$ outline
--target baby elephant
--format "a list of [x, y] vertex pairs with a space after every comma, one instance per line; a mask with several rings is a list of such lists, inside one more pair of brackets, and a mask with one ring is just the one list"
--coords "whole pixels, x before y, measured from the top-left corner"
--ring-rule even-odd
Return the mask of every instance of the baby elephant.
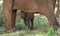
[[34, 13], [27, 13], [23, 11], [21, 11], [20, 14], [21, 17], [24, 21], [25, 25], [25, 29], [28, 29], [30, 26], [30, 22], [31, 24], [31, 29], [34, 29]]

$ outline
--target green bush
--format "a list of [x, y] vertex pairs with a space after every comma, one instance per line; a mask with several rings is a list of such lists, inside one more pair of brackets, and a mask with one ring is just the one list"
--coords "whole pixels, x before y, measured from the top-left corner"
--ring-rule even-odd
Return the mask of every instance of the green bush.
[[52, 28], [50, 27], [48, 30], [47, 36], [57, 36], [57, 32]]
[[[12, 32], [12, 33], [6, 33], [6, 34], [2, 34], [2, 35], [0, 35], [0, 36], [27, 36], [27, 35], [30, 36], [31, 35], [31, 36], [34, 35], [34, 36], [57, 36], [56, 31], [53, 30], [53, 28], [50, 28], [48, 27], [48, 22], [46, 18], [42, 16], [42, 17], [40, 17], [38, 16], [34, 18], [34, 23], [35, 23], [34, 25], [35, 25], [35, 27], [39, 28], [39, 29], [33, 30], [32, 32], [31, 30], [21, 30], [22, 31]], [[21, 20], [16, 22], [16, 27], [19, 30], [23, 28], [24, 28], [24, 23], [22, 19]], [[41, 31], [40, 27], [42, 26], [42, 28], [44, 27], [42, 25], [46, 26], [45, 29], [42, 29], [43, 31]], [[45, 30], [46, 29], [46, 27], [49, 29]], [[1, 32], [5, 30], [3, 30]], [[43, 17], [43, 18], [42, 18]], [[46, 31], [46, 32], [45, 32]]]
[[[48, 21], [43, 15], [42, 17], [36, 16], [34, 19], [34, 24], [36, 28], [40, 27], [41, 26], [48, 26]], [[19, 22], [19, 20], [17, 21], [16, 22], [16, 28], [19, 29], [23, 28], [25, 24], [24, 23], [24, 22], [21, 18]]]
[[36, 24], [33, 24], [37, 27], [39, 27], [43, 25], [46, 26], [48, 26], [48, 21], [46, 17], [42, 16], [43, 17], [37, 16], [34, 18], [34, 23]]
[[2, 3], [0, 6], [0, 26], [3, 26], [4, 22], [3, 24], [3, 18], [2, 11], [3, 7], [2, 9]]
[[23, 20], [18, 21], [20, 22], [16, 22], [16, 27], [18, 30], [23, 28], [24, 26], [24, 24]]

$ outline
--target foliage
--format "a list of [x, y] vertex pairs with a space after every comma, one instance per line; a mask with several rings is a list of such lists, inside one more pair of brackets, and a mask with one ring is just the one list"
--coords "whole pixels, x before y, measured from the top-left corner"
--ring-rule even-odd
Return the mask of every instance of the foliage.
[[57, 35], [56, 31], [52, 28], [50, 27], [48, 31], [47, 36], [57, 36]]
[[60, 8], [59, 10], [59, 15], [60, 13]]
[[22, 30], [15, 32], [10, 33], [2, 34], [0, 36], [57, 36], [56, 32], [51, 28], [49, 28], [47, 33], [39, 31], [40, 30], [32, 30], [34, 31], [28, 30]]
[[2, 7], [2, 3], [0, 6], [0, 26], [2, 26], [4, 24], [3, 21], [2, 9], [4, 9]]
[[18, 30], [23, 28], [24, 26], [24, 24], [23, 20], [18, 21], [20, 22], [16, 22], [16, 27]]
[[39, 26], [40, 28], [41, 25], [46, 26], [48, 26], [48, 22], [46, 17], [44, 16], [37, 16], [34, 18], [34, 22], [36, 27]]
[[[44, 17], [43, 18], [39, 17], [39, 16], [35, 17], [34, 22], [35, 22], [35, 26], [40, 29], [36, 29], [32, 31], [31, 30], [24, 30], [22, 29], [22, 30], [20, 30], [22, 28], [24, 27], [24, 24], [22, 18], [19, 22], [16, 22], [16, 25], [17, 27], [16, 27], [18, 30], [20, 30], [20, 31], [12, 32], [12, 33], [1, 34], [1, 36], [56, 36], [57, 34], [56, 34], [56, 31], [53, 30], [53, 28], [50, 28], [48, 27], [47, 22], [48, 22], [47, 19], [45, 19]], [[44, 26], [42, 26], [43, 24], [48, 27], [48, 29], [44, 29], [43, 31], [41, 31], [40, 26], [44, 27]], [[43, 23], [41, 23], [42, 21], [44, 21]], [[39, 21], [41, 21], [40, 23]], [[44, 32], [45, 30], [46, 32]], [[43, 19], [44, 19], [44, 20]], [[44, 20], [45, 20], [45, 21]], [[39, 22], [39, 23], [38, 22]], [[37, 25], [37, 26], [36, 25]]]

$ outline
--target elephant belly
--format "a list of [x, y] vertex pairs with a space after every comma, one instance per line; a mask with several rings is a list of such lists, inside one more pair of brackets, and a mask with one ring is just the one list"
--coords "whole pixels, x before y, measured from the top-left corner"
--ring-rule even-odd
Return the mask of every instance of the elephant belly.
[[42, 13], [52, 10], [53, 6], [53, 0], [15, 0], [14, 3], [14, 7], [12, 8], [16, 9], [14, 8], [22, 10], [26, 12], [41, 12]]

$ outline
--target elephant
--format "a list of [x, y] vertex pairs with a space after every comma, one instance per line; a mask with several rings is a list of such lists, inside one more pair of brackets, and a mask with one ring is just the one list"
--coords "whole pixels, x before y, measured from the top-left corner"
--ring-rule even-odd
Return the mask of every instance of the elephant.
[[18, 10], [22, 10], [26, 13], [38, 13], [43, 15], [47, 17], [49, 22], [50, 27], [56, 28], [59, 27], [59, 23], [58, 23], [54, 14], [55, 5], [56, 1], [60, 2], [58, 1], [60, 0], [3, 0], [3, 10], [4, 20], [6, 27], [6, 31], [13, 30], [11, 29], [16, 30], [16, 25], [15, 24], [16, 20], [15, 22], [16, 18], [16, 11]]
[[20, 14], [21, 17], [24, 21], [25, 25], [25, 29], [26, 29], [30, 28], [30, 24], [31, 22], [31, 29], [34, 29], [34, 13], [27, 13], [23, 11], [21, 11]]

